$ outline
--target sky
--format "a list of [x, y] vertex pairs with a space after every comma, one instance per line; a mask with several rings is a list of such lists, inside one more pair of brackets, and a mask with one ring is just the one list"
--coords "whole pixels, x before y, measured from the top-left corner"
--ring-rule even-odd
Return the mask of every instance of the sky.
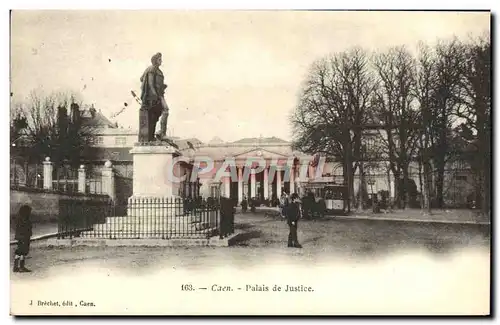
[[292, 132], [288, 116], [296, 106], [301, 83], [313, 61], [326, 55], [359, 46], [371, 51], [381, 51], [392, 46], [405, 45], [413, 48], [420, 41], [433, 43], [438, 39], [457, 37], [462, 39], [490, 32], [490, 13], [464, 12], [388, 12], [310, 11], [76, 11], [13, 11], [11, 17], [11, 81], [12, 103], [22, 103], [33, 89], [46, 94], [56, 91], [70, 91], [79, 93], [85, 104], [93, 104], [108, 117], [128, 104], [125, 110], [113, 120], [125, 127], [138, 128], [138, 106], [130, 94], [130, 90], [140, 91], [140, 76], [149, 65], [151, 56], [157, 52], [163, 53], [163, 70], [168, 86], [166, 98], [170, 108], [168, 127], [172, 135], [184, 138], [193, 136], [205, 142], [217, 136], [226, 141], [234, 141], [245, 137], [274, 136], [291, 141]]

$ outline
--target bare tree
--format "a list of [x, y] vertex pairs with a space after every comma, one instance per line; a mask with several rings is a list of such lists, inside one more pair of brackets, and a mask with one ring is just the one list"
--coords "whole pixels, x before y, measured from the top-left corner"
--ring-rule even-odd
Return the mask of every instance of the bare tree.
[[488, 214], [490, 210], [491, 166], [491, 68], [491, 44], [489, 38], [486, 37], [475, 40], [475, 42], [465, 45], [465, 49], [462, 53], [463, 63], [463, 74], [461, 80], [461, 88], [462, 92], [456, 100], [461, 104], [456, 107], [455, 113], [461, 120], [465, 121], [462, 125], [462, 136], [472, 149], [468, 151], [467, 159], [471, 165], [473, 171], [477, 173], [479, 184], [476, 186], [477, 190], [476, 200], [481, 207], [484, 214]]
[[93, 139], [93, 133], [91, 129], [84, 128], [81, 123], [82, 121], [79, 108], [82, 105], [77, 103], [78, 97], [76, 94], [66, 93], [62, 92], [45, 95], [40, 92], [32, 91], [29, 96], [27, 102], [19, 105], [13, 108], [16, 117], [12, 123], [20, 119], [26, 122], [20, 133], [20, 146], [28, 149], [25, 152], [29, 161], [36, 162], [43, 160], [47, 155], [54, 163], [59, 164], [66, 162], [74, 165], [78, 165], [87, 153], [87, 149], [90, 145]]
[[419, 111], [413, 107], [414, 97], [412, 90], [415, 84], [415, 60], [405, 47], [395, 47], [385, 52], [376, 54], [373, 59], [373, 63], [378, 79], [378, 87], [376, 91], [376, 114], [384, 127], [379, 139], [386, 144], [387, 154], [391, 170], [395, 178], [395, 195], [399, 207], [406, 207], [408, 203], [408, 196], [406, 192], [409, 186], [409, 165], [415, 154], [416, 144], [418, 137], [418, 128], [415, 127], [419, 118]]
[[436, 47], [436, 75], [435, 98], [433, 133], [433, 161], [435, 165], [436, 173], [436, 204], [438, 208], [444, 208], [444, 199], [443, 195], [445, 166], [450, 155], [450, 143], [451, 133], [455, 120], [454, 112], [460, 101], [460, 86], [461, 76], [464, 70], [464, 63], [462, 59], [464, 48], [463, 44], [456, 39], [448, 41], [440, 41]]
[[[436, 85], [437, 81], [436, 68], [436, 56], [432, 49], [426, 44], [420, 43], [417, 64], [417, 74], [416, 83], [414, 89], [414, 93], [419, 105], [420, 111], [419, 159], [419, 176], [421, 189], [423, 189], [423, 207], [431, 214], [432, 188], [432, 177], [433, 173], [432, 160], [433, 130], [435, 126], [434, 110], [436, 103]], [[422, 178], [422, 166], [423, 168], [423, 181]]]
[[291, 118], [294, 131], [294, 148], [307, 153], [323, 153], [335, 157], [343, 162], [344, 176], [347, 180], [349, 192], [349, 207], [354, 201], [354, 193], [353, 178], [358, 167], [363, 178], [362, 147], [363, 125], [368, 122], [367, 112], [373, 91], [373, 79], [369, 72], [366, 53], [358, 47], [317, 61], [313, 65], [303, 87], [298, 105]]

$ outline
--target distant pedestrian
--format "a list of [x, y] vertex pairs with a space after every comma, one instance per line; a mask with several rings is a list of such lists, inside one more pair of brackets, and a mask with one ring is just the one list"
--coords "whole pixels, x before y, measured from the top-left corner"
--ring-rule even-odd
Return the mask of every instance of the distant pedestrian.
[[248, 207], [248, 203], [246, 197], [247, 196], [243, 196], [242, 203], [241, 201], [242, 212], [244, 213], [246, 212]]
[[25, 259], [29, 252], [30, 246], [30, 241], [32, 234], [31, 207], [27, 205], [23, 205], [20, 209], [16, 220], [15, 237], [17, 241], [17, 247], [15, 251], [14, 261], [14, 265], [13, 272], [32, 272], [25, 267]]
[[298, 226], [298, 221], [300, 217], [300, 213], [299, 198], [297, 194], [293, 193], [291, 196], [291, 200], [292, 202], [288, 205], [286, 213], [287, 221], [289, 226], [288, 247], [302, 248], [298, 240], [297, 232]]
[[282, 218], [285, 219], [286, 217], [286, 211], [288, 207], [289, 203], [289, 198], [286, 192], [283, 190], [280, 198], [279, 205], [280, 213]]

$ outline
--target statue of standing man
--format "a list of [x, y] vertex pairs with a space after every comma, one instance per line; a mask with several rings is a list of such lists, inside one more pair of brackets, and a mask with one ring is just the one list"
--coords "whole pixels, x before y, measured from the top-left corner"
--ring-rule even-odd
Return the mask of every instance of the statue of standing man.
[[[161, 140], [166, 137], [168, 114], [169, 116], [169, 109], [164, 97], [167, 86], [164, 82], [164, 76], [160, 68], [162, 61], [162, 57], [161, 53], [157, 53], [151, 57], [151, 61], [152, 65], [147, 68], [140, 79], [141, 83], [141, 99], [142, 103], [140, 115], [140, 121], [139, 142], [150, 142], [156, 139]], [[157, 123], [160, 118], [160, 130], [155, 134], [156, 123]]]

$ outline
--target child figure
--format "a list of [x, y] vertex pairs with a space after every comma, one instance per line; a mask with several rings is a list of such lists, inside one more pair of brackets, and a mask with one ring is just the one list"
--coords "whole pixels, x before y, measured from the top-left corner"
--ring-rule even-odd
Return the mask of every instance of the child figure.
[[16, 272], [32, 272], [25, 267], [25, 259], [29, 252], [30, 244], [30, 239], [32, 235], [31, 207], [27, 205], [23, 205], [20, 209], [16, 223], [15, 238], [18, 242], [16, 250], [15, 249], [14, 266], [13, 271]]

